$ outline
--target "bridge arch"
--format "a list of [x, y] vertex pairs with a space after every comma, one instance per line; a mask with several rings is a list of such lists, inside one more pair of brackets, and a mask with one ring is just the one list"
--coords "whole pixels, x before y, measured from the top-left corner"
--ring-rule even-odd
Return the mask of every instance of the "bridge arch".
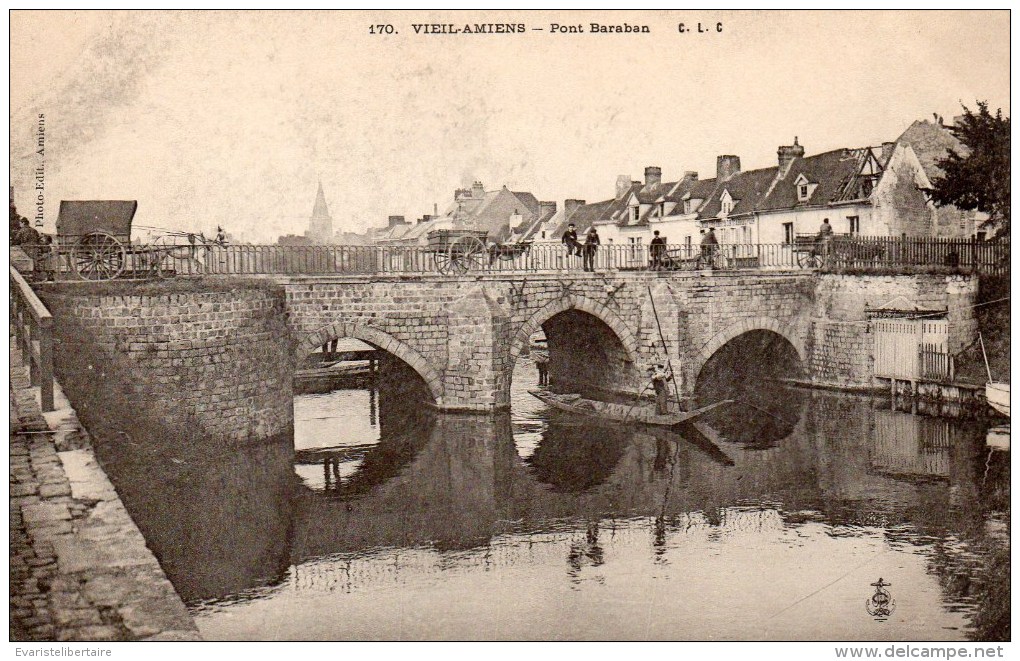
[[434, 369], [423, 355], [405, 343], [378, 329], [361, 324], [338, 322], [306, 335], [297, 346], [298, 359], [310, 353], [330, 340], [338, 338], [353, 338], [373, 345], [400, 359], [414, 370], [423, 380], [436, 403], [441, 403], [444, 392], [442, 376]]
[[692, 384], [697, 381], [702, 369], [711, 357], [728, 342], [748, 332], [761, 330], [770, 331], [786, 339], [795, 350], [802, 363], [806, 362], [806, 352], [802, 338], [791, 332], [789, 323], [784, 323], [772, 317], [764, 316], [759, 316], [741, 320], [716, 333], [697, 351], [692, 372], [694, 378]]
[[531, 314], [511, 336], [505, 367], [502, 392], [508, 403], [519, 357], [527, 350], [530, 336], [542, 329], [548, 341], [548, 360], [546, 373], [551, 384], [558, 387], [580, 388], [582, 392], [593, 390], [611, 392], [629, 392], [636, 387], [635, 365], [639, 362], [639, 346], [634, 334], [624, 321], [613, 311], [593, 300], [582, 296], [570, 295], [550, 302]]
[[637, 362], [639, 346], [633, 333], [619, 316], [604, 305], [586, 297], [572, 295], [561, 298], [546, 305], [534, 313], [520, 328], [511, 342], [509, 350], [511, 372], [516, 361], [533, 334], [542, 328], [543, 324], [556, 315], [571, 310], [575, 310], [587, 313], [597, 318], [608, 326], [620, 341], [629, 359], [633, 362]]

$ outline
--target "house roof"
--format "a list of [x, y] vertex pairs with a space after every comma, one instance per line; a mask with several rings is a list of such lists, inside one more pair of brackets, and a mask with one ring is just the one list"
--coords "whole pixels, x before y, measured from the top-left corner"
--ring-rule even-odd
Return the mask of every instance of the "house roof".
[[940, 159], [945, 158], [950, 150], [955, 151], [965, 157], [970, 151], [952, 132], [948, 127], [933, 122], [917, 120], [910, 125], [896, 140], [896, 144], [907, 144], [912, 148], [927, 176], [931, 180], [944, 174], [937, 164]]
[[538, 199], [530, 192], [525, 192], [511, 191], [514, 196], [518, 198], [531, 213], [536, 215], [540, 213], [540, 204]]
[[551, 220], [557, 213], [557, 209], [553, 207], [545, 209], [545, 212], [539, 215], [530, 223], [522, 223], [518, 228], [514, 228], [514, 234], [518, 235], [520, 241], [528, 240], [538, 232], [543, 224]]
[[[857, 149], [839, 149], [808, 157], [795, 159], [784, 177], [776, 183], [766, 200], [760, 206], [760, 210], [774, 210], [809, 205], [821, 205], [859, 198], [858, 178], [865, 161], [874, 155], [869, 147]], [[801, 202], [798, 197], [797, 182], [802, 176], [810, 183], [816, 185], [808, 200]], [[770, 168], [774, 176], [777, 168]]]
[[594, 203], [581, 205], [576, 208], [568, 217], [565, 213], [564, 217], [554, 231], [555, 236], [560, 236], [567, 231], [568, 225], [572, 223], [576, 225], [576, 230], [579, 235], [587, 230], [592, 224], [603, 216], [606, 212], [617, 200], [613, 199]]
[[767, 168], [740, 172], [724, 182], [717, 182], [711, 195], [699, 210], [699, 217], [716, 217], [721, 210], [721, 201], [724, 193], [728, 192], [733, 201], [733, 206], [728, 215], [737, 215], [751, 212], [758, 209], [775, 180], [778, 173], [778, 166]]

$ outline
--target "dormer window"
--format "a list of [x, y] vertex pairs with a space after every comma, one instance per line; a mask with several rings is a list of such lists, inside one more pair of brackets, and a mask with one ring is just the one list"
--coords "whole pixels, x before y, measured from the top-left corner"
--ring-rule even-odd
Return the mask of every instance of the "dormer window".
[[637, 222], [640, 218], [640, 206], [633, 206], [632, 209], [632, 221]]
[[800, 174], [795, 183], [797, 194], [798, 202], [807, 202], [813, 193], [817, 185], [808, 181], [804, 174]]
[[727, 215], [731, 213], [733, 209], [733, 200], [727, 190], [724, 191], [720, 199], [720, 215]]

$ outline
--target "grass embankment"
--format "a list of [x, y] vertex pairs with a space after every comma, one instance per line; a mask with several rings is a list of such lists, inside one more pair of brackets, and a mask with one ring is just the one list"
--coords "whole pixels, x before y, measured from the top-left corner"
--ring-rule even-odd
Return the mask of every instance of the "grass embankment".
[[[1010, 289], [1009, 276], [981, 276], [977, 304], [975, 310], [993, 381], [1010, 383]], [[976, 384], [984, 384], [988, 379], [980, 343], [976, 341], [956, 356], [956, 380]]]

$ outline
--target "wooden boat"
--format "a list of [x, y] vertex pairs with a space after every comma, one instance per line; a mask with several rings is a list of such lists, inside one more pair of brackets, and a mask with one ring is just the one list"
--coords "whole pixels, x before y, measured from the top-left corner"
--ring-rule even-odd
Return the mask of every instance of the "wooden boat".
[[1010, 384], [1006, 383], [999, 383], [987, 383], [985, 392], [988, 403], [997, 411], [1008, 417], [1010, 416]]
[[352, 362], [334, 361], [330, 362], [319, 363], [318, 366], [299, 369], [295, 371], [295, 378], [302, 379], [348, 377], [367, 375], [371, 373], [368, 361], [358, 361]]
[[1010, 425], [1000, 425], [988, 429], [986, 437], [986, 445], [991, 450], [1004, 451], [1008, 452], [1010, 449]]
[[545, 403], [555, 408], [590, 417], [621, 423], [632, 423], [672, 427], [697, 417], [724, 404], [731, 403], [733, 400], [722, 400], [692, 411], [671, 413], [664, 415], [658, 414], [648, 407], [605, 402], [583, 398], [576, 394], [558, 394], [542, 391], [533, 390], [528, 392]]

